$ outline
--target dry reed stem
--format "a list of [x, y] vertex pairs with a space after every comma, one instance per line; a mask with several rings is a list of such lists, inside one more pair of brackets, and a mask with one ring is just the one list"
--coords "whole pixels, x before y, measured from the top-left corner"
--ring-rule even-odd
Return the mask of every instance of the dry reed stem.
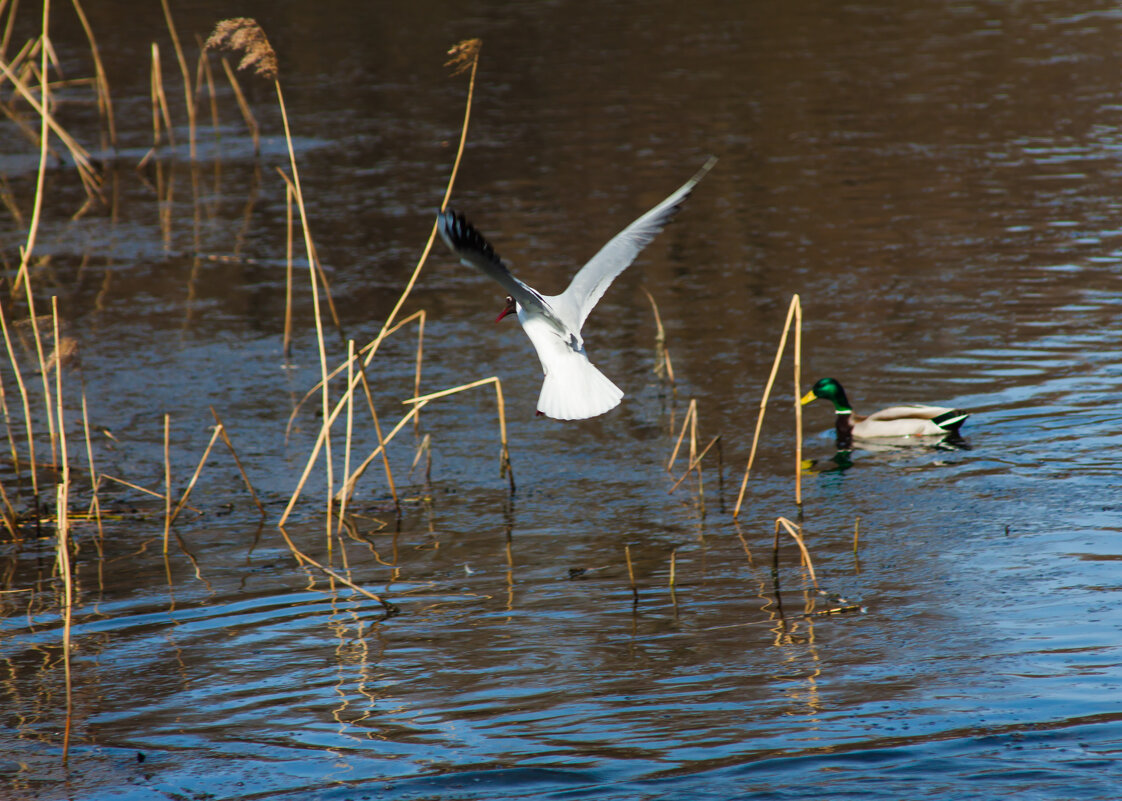
[[[470, 72], [469, 85], [458, 148], [444, 196], [439, 210], [444, 211], [447, 207], [462, 160], [470, 118], [478, 63], [482, 43], [480, 39], [463, 40], [448, 52], [454, 57], [446, 65], [457, 65], [454, 75], [458, 75], [467, 69], [467, 64], [470, 59]], [[410, 294], [433, 246], [437, 232], [438, 220], [434, 219], [430, 235], [414, 270], [403, 291], [383, 326], [375, 343], [380, 343], [386, 331], [391, 325]]]
[[[796, 294], [792, 296], [780, 341], [768, 380], [761, 401], [750, 455], [740, 489], [736, 506], [733, 513], [734, 518], [738, 517], [746, 490], [749, 476], [756, 454], [767, 402], [778, 371], [792, 321], [795, 317], [796, 309], [800, 309], [800, 297]], [[797, 482], [797, 502], [801, 503], [801, 497]], [[796, 396], [795, 403], [799, 404], [800, 398]], [[801, 463], [797, 465], [797, 470], [801, 471]], [[801, 324], [801, 309], [798, 319]], [[801, 425], [801, 415], [797, 418]]]
[[23, 541], [18, 532], [18, 523], [16, 514], [5, 489], [0, 482], [0, 499], [3, 503], [2, 514], [0, 514], [4, 525], [8, 530], [12, 536], [14, 542]]
[[[319, 435], [296, 488], [287, 505], [278, 524], [282, 528], [300, 495], [318, 456], [319, 450], [322, 446], [324, 433], [326, 426], [321, 426]], [[379, 453], [382, 446], [378, 447], [355, 471], [353, 475], [346, 481], [340, 491], [350, 493], [352, 485]], [[416, 408], [406, 415], [385, 438], [384, 442], [388, 443], [396, 434], [412, 417], [422, 403]], [[330, 422], [343, 406], [341, 402]]]
[[[372, 397], [367, 382], [362, 380], [372, 415], [376, 435], [379, 443], [386, 479], [396, 508], [400, 508], [398, 496], [383, 437], [379, 419], [374, 406]], [[414, 425], [419, 414], [414, 414]]]
[[854, 527], [853, 544], [853, 551], [856, 556], [858, 551], [859, 537], [859, 526], [861, 518], [858, 515], [855, 519]]
[[629, 579], [630, 587], [633, 594], [633, 603], [638, 604], [639, 596], [636, 584], [635, 579], [629, 544], [625, 544], [625, 556]]
[[172, 489], [171, 480], [170, 449], [170, 414], [164, 413], [164, 449], [165, 471], [165, 520], [163, 540], [163, 552], [166, 556], [168, 552], [168, 544], [171, 522], [171, 493]]
[[317, 264], [305, 207], [284, 99], [274, 63], [273, 69], [275, 90], [282, 117], [296, 201], [300, 214], [301, 224], [308, 261], [321, 372], [322, 389], [323, 441], [327, 490], [326, 521], [326, 532], [330, 545], [331, 531], [333, 483], [334, 482], [329, 419], [330, 399], [327, 377], [327, 362], [317, 280]]
[[[346, 427], [344, 461], [344, 469], [343, 476], [350, 476], [350, 464], [352, 449], [353, 423], [353, 392], [348, 392], [346, 398]], [[355, 357], [354, 339], [349, 339], [348, 344], [348, 386], [352, 385], [354, 379], [353, 368]], [[341, 534], [344, 519], [346, 512], [346, 507], [349, 497], [345, 492], [340, 499], [339, 522], [336, 534]], [[380, 426], [378, 431], [379, 439], [381, 436]]]
[[314, 566], [330, 577], [349, 587], [359, 593], [381, 604], [389, 616], [397, 615], [400, 610], [393, 604], [378, 595], [367, 590], [320, 563], [297, 548], [282, 526], [277, 526], [298, 563], [305, 563]]
[[204, 80], [207, 85], [212, 124], [216, 138], [220, 136], [220, 125], [217, 99], [214, 78], [208, 55], [201, 37], [196, 33], [195, 38], [200, 51], [196, 71], [196, 102], [197, 102], [200, 83]]
[[151, 46], [152, 68], [151, 78], [152, 82], [154, 137], [154, 147], [158, 147], [160, 143], [159, 118], [157, 111], [161, 113], [167, 133], [170, 146], [175, 148], [175, 139], [162, 78], [162, 68], [158, 43], [153, 42]]
[[293, 299], [293, 211], [294, 189], [290, 182], [286, 182], [286, 297], [284, 323], [283, 354], [286, 359], [291, 358], [292, 329], [293, 313], [292, 303]]
[[[10, 9], [8, 9], [8, 18], [0, 44], [0, 56], [3, 56], [6, 52], [10, 42], [13, 30], [17, 6], [18, 8], [18, 0], [14, 0]], [[0, 13], [2, 13], [7, 4], [7, 0], [3, 0], [0, 4]]]
[[819, 589], [815, 573], [809, 552], [806, 546], [803, 538], [799, 532], [799, 527], [791, 521], [784, 517], [778, 517], [775, 522], [775, 531], [774, 548], [777, 558], [779, 543], [779, 532], [781, 526], [789, 533], [796, 542], [801, 552], [803, 560], [807, 567], [815, 589]]
[[672, 591], [676, 584], [676, 548], [672, 550], [670, 562], [669, 575], [669, 586]]
[[425, 478], [426, 485], [430, 483], [431, 479], [432, 456], [431, 435], [426, 433], [417, 449], [415, 456], [410, 469], [410, 476], [417, 466], [423, 453], [426, 457]]
[[[331, 290], [330, 283], [319, 259], [314, 241], [310, 239], [310, 233], [305, 230], [305, 239], [309, 246], [314, 270], [324, 290], [324, 294], [333, 323], [342, 337], [343, 333], [341, 321], [336, 308]], [[277, 172], [284, 181], [296, 192], [296, 187], [284, 172], [278, 166]]]
[[[52, 408], [50, 387], [34, 303], [34, 294], [30, 285], [29, 262], [35, 246], [42, 208], [48, 154], [47, 149], [49, 130], [50, 91], [48, 81], [48, 62], [47, 47], [42, 49], [41, 94], [42, 109], [40, 139], [40, 156], [33, 209], [26, 245], [20, 248], [21, 260], [13, 292], [13, 296], [22, 283], [28, 306], [31, 325], [33, 330], [44, 393], [44, 403], [46, 408], [51, 445], [52, 467], [57, 467], [56, 433], [54, 412]], [[44, 0], [42, 37], [45, 41], [48, 34], [49, 0]]]
[[161, 3], [180, 69], [184, 85], [184, 92], [189, 128], [189, 150], [191, 162], [196, 160], [196, 109], [189, 71], [169, 6], [168, 0], [161, 0]]
[[[44, 107], [21, 79], [11, 71], [7, 63], [0, 59], [0, 72], [11, 81], [19, 94], [45, 122], [46, 126], [58, 136], [70, 153], [88, 196], [102, 198], [99, 183], [89, 159], [89, 154], [55, 119], [53, 115], [44, 111]], [[38, 139], [43, 139], [41, 134]]]
[[252, 485], [230, 438], [226, 427], [213, 406], [209, 406], [210, 410], [221, 432], [221, 436], [224, 442], [231, 454], [240, 473], [244, 483], [260, 513], [263, 518], [267, 516], [266, 511]]
[[237, 103], [253, 142], [255, 156], [260, 156], [260, 146], [259, 127], [236, 77], [227, 59], [223, 56], [221, 60], [228, 80], [234, 92]]
[[[165, 500], [167, 494], [151, 490], [118, 477], [113, 476], [109, 474], [103, 473], [99, 475], [99, 479], [109, 480], [126, 487], [133, 489], [160, 500]], [[185, 508], [202, 516], [202, 511], [188, 504]]]
[[676, 460], [687, 431], [691, 422], [693, 421], [697, 413], [696, 399], [691, 399], [686, 416], [683, 421], [682, 427], [671, 456], [666, 468], [667, 473], [671, 471]]
[[99, 112], [106, 118], [108, 128], [110, 145], [115, 149], [117, 143], [116, 128], [109, 85], [97, 42], [93, 32], [79, 0], [72, 0], [72, 4], [80, 21], [90, 46], [94, 62]]
[[794, 307], [794, 503], [802, 507], [802, 303], [798, 301], [799, 296], [795, 295], [790, 299]]
[[10, 333], [3, 310], [0, 303], [0, 323], [10, 363], [11, 363], [20, 393], [24, 415], [29, 451], [29, 463], [33, 489], [34, 503], [37, 517], [40, 504], [40, 498], [37, 471], [37, 462], [35, 454], [35, 444], [29, 395], [20, 370], [11, 339]]
[[496, 375], [452, 388], [402, 401], [406, 404], [415, 404], [422, 405], [432, 400], [471, 389], [491, 383], [495, 385], [497, 406], [499, 419], [501, 444], [500, 469], [500, 476], [509, 475], [511, 489], [512, 493], [515, 489], [512, 466], [510, 462], [505, 415], [505, 403], [501, 386], [501, 381]]
[[[373, 359], [374, 353], [382, 340], [400, 329], [415, 319], [420, 319], [422, 327], [428, 313], [422, 309], [406, 317], [359, 350], [356, 355], [365, 355], [360, 372], [370, 365]], [[295, 405], [289, 417], [286, 427], [285, 438], [287, 442], [291, 433], [292, 427], [299, 412], [305, 403], [320, 391], [321, 384], [316, 382]], [[333, 369], [328, 375], [329, 382], [347, 369], [347, 363], [344, 362]], [[419, 366], [415, 378], [415, 387], [419, 386], [420, 380]], [[419, 345], [418, 362], [420, 359], [420, 339]], [[353, 391], [353, 385], [348, 391]]]
[[99, 497], [100, 479], [96, 471], [88, 415], [86, 392], [83, 381], [82, 394], [82, 410], [84, 434], [91, 481], [92, 496], [91, 507], [96, 512], [96, 521], [99, 541], [103, 539], [103, 531]]
[[29, 320], [33, 335], [43, 389], [43, 400], [47, 414], [49, 434], [51, 447], [51, 463], [52, 469], [57, 469], [57, 435], [47, 363], [44, 353], [39, 327], [39, 318], [35, 311], [34, 298], [26, 261], [21, 266], [19, 276], [23, 276], [23, 283], [29, 311]]
[[690, 472], [699, 466], [703, 458], [714, 445], [721, 439], [721, 435], [716, 435], [710, 442], [696, 457], [689, 465], [684, 473], [668, 491], [668, 494], [673, 493], [682, 482], [689, 476]]
[[214, 445], [221, 435], [222, 426], [219, 422], [215, 427], [209, 442], [183, 494], [171, 514], [167, 525], [170, 526], [174, 523], [186, 502], [198, 479]]
[[353, 494], [355, 484], [372, 462], [376, 458], [384, 452], [386, 446], [396, 435], [419, 411], [426, 404], [423, 402], [418, 404], [407, 414], [403, 417], [391, 431], [357, 468], [350, 476], [346, 477], [343, 485], [338, 492], [336, 499]]
[[674, 383], [673, 369], [670, 362], [669, 353], [666, 347], [666, 338], [665, 331], [657, 304], [653, 296], [646, 288], [642, 287], [652, 307], [656, 325], [655, 350], [655, 365], [653, 370], [659, 377], [666, 376], [670, 382]]
[[[437, 221], [435, 219], [428, 239], [411, 276], [378, 335], [369, 347], [369, 352], [364, 361], [364, 366], [368, 365], [373, 359], [379, 345], [383, 341], [414, 286], [433, 246], [437, 232]], [[445, 209], [449, 200], [463, 155], [470, 116], [480, 44], [479, 40], [472, 40], [476, 43], [471, 49], [471, 74], [468, 94], [457, 153], [441, 206], [441, 211]], [[314, 447], [303, 475], [288, 504], [279, 525], [283, 525], [301, 492], [311, 466], [318, 455], [323, 439], [321, 428], [321, 435]], [[505, 418], [501, 420], [504, 437], [504, 457], [509, 467], [509, 457], [505, 441]], [[416, 415], [424, 403], [418, 403], [409, 415]], [[513, 488], [513, 471], [509, 474]], [[326, 375], [323, 379], [326, 394]], [[325, 426], [329, 423], [325, 413]], [[460, 50], [460, 55], [464, 54], [467, 50]], [[284, 112], [282, 104], [282, 117]]]
[[[425, 311], [423, 310], [417, 313], [420, 317], [418, 329], [417, 350], [415, 364], [414, 395], [415, 397], [420, 395], [420, 388], [422, 371], [423, 353], [424, 331], [426, 316]], [[414, 420], [414, 430], [416, 433], [419, 429], [419, 413]]]
[[[58, 556], [64, 584], [64, 618], [63, 643], [67, 700], [67, 724], [63, 746], [63, 762], [67, 762], [72, 706], [70, 672], [71, 622], [73, 589], [68, 540], [69, 532], [68, 510], [69, 502], [69, 467], [68, 452], [65, 435], [65, 422], [62, 386], [62, 364], [60, 359], [55, 375], [58, 422], [62, 462], [61, 482], [57, 485], [56, 515]], [[60, 338], [56, 296], [52, 296], [52, 313], [55, 348], [58, 352]], [[49, 0], [44, 1], [44, 27], [48, 11]]]
[[6, 389], [1, 375], [0, 378], [0, 410], [2, 410], [5, 426], [5, 431], [12, 457], [12, 461], [13, 467], [18, 477], [20, 470], [20, 460], [12, 428], [10, 411], [7, 402], [7, 396]]
[[[73, 588], [72, 574], [67, 543], [63, 541], [60, 545], [61, 566], [64, 584], [63, 631], [64, 673], [66, 700], [66, 717], [63, 741], [62, 762], [65, 766], [68, 762], [73, 713], [73, 702], [71, 664], [70, 660]], [[60, 537], [63, 537], [68, 525], [66, 518], [66, 506], [60, 503], [58, 512]], [[64, 501], [65, 490], [60, 484], [58, 491], [60, 499]]]
[[[57, 424], [62, 468], [61, 477], [62, 495], [64, 500], [68, 500], [69, 478], [69, 465], [65, 426], [62, 391], [62, 361], [60, 357], [55, 370], [56, 387], [55, 398], [57, 402]], [[54, 345], [57, 354], [60, 346], [60, 337], [57, 304], [57, 296], [51, 296], [53, 325]]]

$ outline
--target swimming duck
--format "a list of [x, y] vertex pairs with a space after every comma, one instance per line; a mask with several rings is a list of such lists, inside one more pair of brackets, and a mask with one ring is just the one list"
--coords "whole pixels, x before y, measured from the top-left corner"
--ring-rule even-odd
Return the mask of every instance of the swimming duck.
[[955, 434], [969, 415], [951, 408], [921, 405], [892, 407], [878, 411], [866, 417], [855, 414], [840, 383], [834, 378], [822, 378], [801, 398], [801, 404], [805, 405], [816, 399], [832, 401], [835, 407], [837, 436], [839, 447], [847, 447], [853, 439], [906, 438], [939, 437]]

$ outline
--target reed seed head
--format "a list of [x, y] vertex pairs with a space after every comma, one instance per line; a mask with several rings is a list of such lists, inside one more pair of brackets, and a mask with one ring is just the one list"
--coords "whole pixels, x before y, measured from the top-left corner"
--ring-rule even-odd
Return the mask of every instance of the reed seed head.
[[471, 69], [477, 61], [482, 44], [481, 38], [472, 38], [460, 42], [451, 48], [447, 54], [452, 57], [443, 66], [453, 67], [453, 76], [459, 75]]
[[239, 70], [251, 70], [259, 76], [274, 81], [278, 75], [278, 68], [276, 54], [260, 25], [253, 18], [230, 18], [219, 22], [205, 44], [207, 49], [224, 50], [242, 54], [242, 59], [238, 66]]

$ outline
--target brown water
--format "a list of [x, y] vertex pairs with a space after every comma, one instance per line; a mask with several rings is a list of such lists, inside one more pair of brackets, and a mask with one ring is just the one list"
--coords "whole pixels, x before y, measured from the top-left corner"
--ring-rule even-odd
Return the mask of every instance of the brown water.
[[[426, 309], [424, 391], [498, 374], [504, 382], [516, 492], [499, 475], [494, 395], [486, 389], [433, 403], [389, 451], [404, 503], [398, 518], [380, 470], [358, 486], [358, 535], [333, 546], [335, 568], [396, 603], [400, 616], [296, 566], [276, 527], [319, 427], [313, 402], [286, 443], [287, 416], [319, 374], [306, 273], [299, 272], [293, 364], [283, 359], [286, 152], [271, 88], [245, 80], [265, 138], [258, 160], [224, 82], [219, 140], [204, 117], [197, 163], [190, 164], [180, 82], [159, 8], [103, 0], [87, 9], [106, 59], [122, 142], [106, 173], [113, 204], [71, 222], [83, 196], [69, 167], [51, 170], [33, 280], [41, 309], [54, 294], [82, 357], [66, 373], [72, 449], [80, 460], [79, 376], [90, 404], [99, 470], [160, 490], [164, 413], [172, 415], [172, 477], [181, 492], [210, 437], [210, 404], [220, 412], [269, 516], [262, 525], [229, 456], [215, 451], [176, 530], [198, 567], [176, 546], [162, 558], [163, 502], [117, 485], [101, 491], [110, 518], [100, 552], [92, 525], [78, 523], [70, 761], [61, 763], [66, 700], [52, 540], [4, 544], [0, 629], [0, 797], [95, 799], [472, 799], [1117, 798], [1122, 791], [1120, 514], [1122, 176], [1118, 55], [1122, 14], [1106, 3], [615, 3], [175, 4], [178, 31], [189, 41], [229, 14], [257, 15], [276, 46], [314, 235], [348, 336], [366, 343], [388, 315], [428, 236], [453, 159], [467, 84], [441, 65], [450, 44], [473, 35], [484, 40], [467, 149], [453, 198], [530, 284], [552, 293], [613, 233], [682, 183], [712, 152], [721, 158], [676, 220], [605, 295], [584, 330], [590, 356], [628, 394], [619, 410], [585, 423], [534, 418], [540, 371], [529, 343], [515, 324], [493, 325], [502, 290], [435, 249], [406, 310]], [[835, 452], [828, 407], [807, 407], [803, 521], [822, 596], [786, 541], [773, 568], [772, 522], [801, 514], [792, 502], [792, 385], [781, 374], [739, 523], [731, 517], [762, 391], [789, 300], [804, 300], [804, 384], [835, 374], [861, 411], [905, 400], [969, 409], [965, 448]], [[0, 223], [4, 258], [18, 263], [38, 163], [34, 148], [6, 121], [0, 168], [26, 220]], [[371, 372], [384, 427], [396, 423], [411, 392], [414, 328], [387, 341]], [[665, 465], [690, 400], [697, 399], [702, 442], [722, 434], [721, 457], [673, 493]], [[160, 42], [178, 144], [137, 173], [151, 139], [147, 57], [152, 40]], [[325, 561], [323, 472], [317, 469], [288, 530], [299, 546]], [[51, 23], [67, 74], [92, 74], [80, 28], [61, 5]], [[91, 148], [100, 139], [87, 88], [72, 88], [59, 117]], [[658, 300], [678, 385], [653, 374], [655, 329], [644, 286]], [[424, 434], [432, 440], [432, 485], [409, 466]], [[377, 439], [360, 415], [356, 451], [366, 454]], [[628, 585], [625, 545], [633, 560], [639, 600]], [[346, 353], [330, 335], [332, 362]]]

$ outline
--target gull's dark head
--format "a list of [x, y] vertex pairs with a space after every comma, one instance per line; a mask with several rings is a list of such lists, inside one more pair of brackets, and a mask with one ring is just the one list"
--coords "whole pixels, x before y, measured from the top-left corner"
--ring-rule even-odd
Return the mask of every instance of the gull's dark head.
[[506, 296], [506, 305], [496, 318], [495, 322], [498, 322], [508, 315], [517, 312], [517, 305], [515, 300], [510, 296]]

